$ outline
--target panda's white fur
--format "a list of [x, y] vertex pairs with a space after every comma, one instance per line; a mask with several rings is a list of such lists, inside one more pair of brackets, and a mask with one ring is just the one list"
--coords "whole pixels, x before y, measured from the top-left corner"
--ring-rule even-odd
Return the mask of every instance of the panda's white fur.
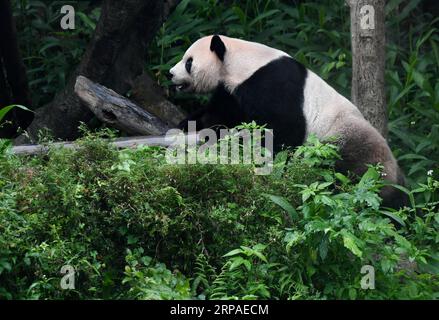
[[[174, 83], [182, 89], [189, 91], [201, 92], [220, 91], [221, 100], [226, 95], [225, 101], [209, 109], [210, 113], [219, 112], [226, 104], [230, 105], [228, 110], [218, 118], [223, 120], [224, 124], [233, 124], [228, 118], [235, 117], [237, 121], [244, 120], [251, 120], [252, 108], [258, 108], [266, 114], [267, 108], [277, 108], [269, 99], [264, 106], [258, 105], [267, 97], [260, 94], [275, 95], [283, 78], [274, 78], [272, 87], [270, 88], [271, 75], [268, 70], [277, 63], [284, 63], [287, 68], [283, 68], [283, 64], [274, 69], [278, 73], [289, 73], [288, 65], [293, 60], [286, 52], [257, 43], [221, 36], [208, 36], [198, 40], [188, 49], [179, 63], [170, 70]], [[338, 142], [343, 156], [347, 159], [341, 166], [358, 174], [364, 172], [365, 164], [382, 163], [386, 179], [394, 183], [402, 183], [403, 179], [396, 161], [386, 141], [353, 104], [313, 72], [302, 67], [304, 71], [297, 66], [298, 75], [289, 75], [288, 84], [281, 92], [289, 101], [278, 102], [277, 109], [272, 112], [278, 116], [266, 116], [267, 122], [271, 119], [275, 128], [278, 123], [284, 137], [289, 126], [298, 133], [303, 134], [301, 138], [291, 137], [291, 144], [287, 139], [286, 144], [295, 146], [309, 134], [314, 134], [322, 140], [335, 136], [339, 138]], [[303, 122], [297, 114], [298, 110], [288, 111], [289, 105], [300, 110], [300, 115], [305, 118]], [[249, 94], [260, 97], [254, 101], [240, 96]], [[189, 73], [184, 64], [192, 57], [192, 66]], [[384, 187], [382, 194], [384, 198], [393, 191]], [[288, 116], [298, 118], [289, 125], [285, 121]], [[292, 96], [285, 90], [293, 91], [297, 96]], [[266, 86], [259, 82], [266, 81]], [[268, 71], [268, 75], [260, 75]], [[272, 101], [277, 101], [274, 95]], [[303, 130], [299, 127], [303, 124]], [[299, 81], [302, 76], [303, 82]]]
[[307, 134], [311, 133], [315, 134], [320, 138], [326, 137], [332, 132], [336, 131], [337, 124], [334, 122], [340, 114], [349, 115], [360, 119], [364, 118], [361, 113], [350, 101], [340, 94], [312, 71], [308, 70], [307, 77], [305, 81], [304, 92], [304, 98], [303, 109], [307, 123]]
[[[396, 161], [386, 141], [381, 135], [364, 117], [357, 107], [350, 101], [339, 93], [322, 79], [313, 72], [308, 69], [308, 75], [305, 81], [303, 110], [305, 115], [307, 126], [307, 134], [315, 134], [319, 139], [323, 140], [330, 137], [339, 137], [338, 143], [343, 147], [346, 142], [347, 137], [357, 136], [363, 132], [368, 138], [362, 141], [363, 144], [372, 143], [380, 148], [373, 148], [378, 154], [370, 154], [370, 158], [379, 160], [380, 161], [373, 160], [369, 163], [380, 162], [384, 167], [384, 172], [386, 179], [396, 183], [401, 182], [397, 180], [400, 171]], [[361, 149], [360, 145], [357, 149]]]

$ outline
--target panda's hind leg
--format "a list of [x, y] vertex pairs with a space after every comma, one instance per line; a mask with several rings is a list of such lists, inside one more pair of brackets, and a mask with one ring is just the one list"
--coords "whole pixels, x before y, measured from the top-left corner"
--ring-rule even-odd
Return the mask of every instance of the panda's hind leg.
[[[336, 171], [346, 174], [349, 172], [360, 178], [367, 170], [369, 164], [375, 165], [379, 163], [384, 166], [384, 179], [392, 184], [405, 185], [405, 179], [384, 138], [373, 128], [361, 128], [364, 130], [358, 130], [353, 134], [345, 135], [340, 144], [340, 154], [342, 159], [336, 162]], [[408, 196], [400, 190], [391, 186], [384, 186], [380, 193], [380, 197], [383, 199], [382, 206], [398, 209], [408, 204]]]

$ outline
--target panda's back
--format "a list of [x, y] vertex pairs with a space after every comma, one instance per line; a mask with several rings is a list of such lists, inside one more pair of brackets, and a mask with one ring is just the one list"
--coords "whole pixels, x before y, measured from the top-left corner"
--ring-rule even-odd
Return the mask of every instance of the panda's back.
[[344, 129], [340, 126], [348, 125], [354, 123], [362, 123], [366, 121], [358, 108], [312, 71], [307, 70], [307, 75], [304, 87], [304, 95], [303, 110], [307, 123], [307, 134], [314, 134], [322, 139], [333, 135]]
[[[257, 70], [248, 78], [234, 89], [233, 94], [237, 98], [243, 117], [242, 121], [250, 121], [255, 120], [265, 124], [277, 131], [278, 139], [290, 141], [288, 145], [295, 147], [302, 144], [307, 135], [314, 134], [323, 139], [337, 133], [337, 129], [340, 124], [345, 124], [351, 119], [355, 118], [354, 122], [361, 121], [366, 121], [359, 110], [349, 101], [313, 72], [309, 70], [290, 56], [281, 56], [269, 62]], [[286, 139], [279, 136], [281, 135], [287, 135]]]
[[236, 100], [236, 106], [242, 116], [241, 121], [246, 122], [254, 121], [273, 130], [275, 147], [278, 151], [283, 146], [295, 147], [302, 145], [308, 134], [314, 134], [320, 139], [324, 140], [331, 137], [337, 137], [342, 155], [345, 159], [341, 168], [360, 174], [365, 171], [366, 163], [380, 163], [385, 164], [389, 180], [396, 181], [397, 164], [386, 141], [379, 133], [363, 116], [356, 106], [334, 89], [321, 78], [290, 57], [284, 56], [271, 61], [256, 71], [246, 80], [236, 88], [233, 94]]

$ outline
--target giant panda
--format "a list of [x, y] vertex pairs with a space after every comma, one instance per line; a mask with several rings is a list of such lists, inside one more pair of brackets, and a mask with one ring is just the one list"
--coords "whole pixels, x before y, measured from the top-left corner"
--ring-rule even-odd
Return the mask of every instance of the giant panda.
[[[324, 140], [330, 137], [336, 137], [342, 159], [336, 163], [336, 169], [342, 172], [351, 172], [360, 176], [366, 171], [367, 165], [381, 163], [385, 179], [392, 183], [403, 184], [404, 178], [392, 153], [385, 139], [363, 116], [356, 106], [339, 93], [313, 72], [307, 69], [285, 52], [262, 44], [219, 35], [212, 35], [201, 38], [191, 45], [182, 58], [170, 71], [170, 76], [177, 89], [181, 91], [201, 93], [214, 92], [209, 104], [188, 117], [183, 124], [190, 120], [195, 120], [198, 129], [219, 125], [233, 127], [244, 122], [254, 121], [273, 130], [275, 150], [283, 146], [295, 147], [301, 145], [309, 134], [315, 134], [319, 139]], [[403, 195], [399, 190], [391, 187], [384, 187], [381, 193], [384, 206], [398, 208], [405, 202]]]

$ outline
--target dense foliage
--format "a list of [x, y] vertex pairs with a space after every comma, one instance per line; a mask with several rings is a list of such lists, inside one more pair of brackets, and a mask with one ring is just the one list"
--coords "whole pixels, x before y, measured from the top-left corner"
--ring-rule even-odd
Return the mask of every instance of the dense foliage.
[[[0, 298], [118, 298], [155, 299], [186, 298], [361, 299], [439, 298], [439, 180], [439, 61], [437, 19], [419, 9], [420, 0], [392, 0], [387, 3], [387, 63], [386, 67], [389, 113], [390, 144], [409, 181], [411, 207], [395, 212], [379, 208], [380, 168], [371, 168], [358, 182], [333, 171], [336, 149], [311, 138], [307, 145], [298, 149], [290, 162], [284, 164], [285, 152], [278, 155], [274, 174], [267, 176], [255, 176], [251, 166], [169, 165], [164, 162], [163, 150], [152, 148], [118, 151], [98, 138], [113, 133], [85, 134], [78, 151], [52, 148], [49, 154], [31, 158], [11, 156], [6, 142], [1, 145], [0, 186]], [[164, 75], [193, 41], [205, 34], [220, 33], [261, 42], [285, 50], [325, 79], [349, 98], [351, 72], [349, 11], [343, 0], [301, 1], [293, 4], [278, 0], [232, 1], [183, 0], [161, 29], [146, 58], [145, 69], [154, 73], [159, 83], [165, 87], [169, 85]], [[78, 28], [73, 32], [59, 31], [59, 2], [16, 0], [15, 6], [20, 39], [36, 108], [47, 102], [65, 85], [66, 77], [79, 61], [98, 19], [100, 10], [90, 1], [73, 1], [79, 13]], [[61, 266], [71, 264], [77, 271], [76, 290], [60, 290]], [[372, 264], [376, 273], [376, 290], [360, 289], [361, 267]], [[188, 107], [206, 98], [171, 94], [170, 99]]]
[[[431, 177], [416, 192], [431, 192], [431, 201], [413, 203], [421, 214], [409, 207], [396, 213], [380, 209], [379, 189], [382, 185], [378, 168], [371, 167], [358, 183], [332, 170], [337, 148], [311, 137], [308, 144], [298, 149], [291, 160], [285, 164], [285, 151], [277, 156], [273, 173], [266, 176], [256, 176], [251, 165], [166, 165], [164, 152], [160, 149], [147, 147], [131, 150], [118, 151], [95, 136], [87, 134], [76, 151], [52, 147], [48, 155], [26, 158], [11, 155], [7, 148], [3, 148], [0, 173], [0, 296], [4, 298], [134, 298], [138, 299], [203, 298], [249, 299], [256, 298], [290, 299], [379, 298], [438, 298], [439, 286], [438, 270], [439, 218], [437, 192], [439, 182]], [[77, 270], [75, 290], [60, 290], [61, 267], [68, 264]], [[361, 267], [372, 264], [376, 273], [376, 289], [361, 290]]]

